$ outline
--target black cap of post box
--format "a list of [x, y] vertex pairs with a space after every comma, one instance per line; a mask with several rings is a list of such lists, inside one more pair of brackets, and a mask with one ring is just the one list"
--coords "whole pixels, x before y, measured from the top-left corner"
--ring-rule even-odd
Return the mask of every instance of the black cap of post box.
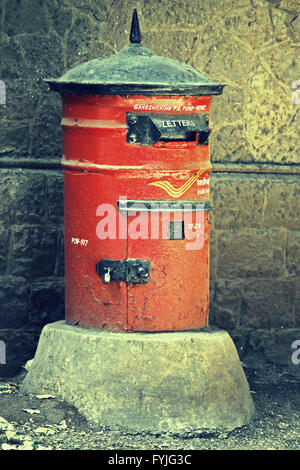
[[156, 55], [141, 45], [141, 35], [136, 8], [133, 13], [130, 35], [130, 44], [118, 53], [106, 58], [94, 59], [79, 65], [68, 71], [61, 78], [45, 80], [52, 90], [62, 93], [90, 94], [145, 95], [198, 95], [217, 95], [222, 94], [225, 83], [221, 83], [211, 80], [194, 68], [188, 65], [172, 59]]

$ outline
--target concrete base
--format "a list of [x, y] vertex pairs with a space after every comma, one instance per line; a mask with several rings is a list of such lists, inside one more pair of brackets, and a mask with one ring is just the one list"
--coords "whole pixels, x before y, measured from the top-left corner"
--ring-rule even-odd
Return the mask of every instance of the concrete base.
[[164, 432], [183, 435], [194, 435], [224, 430], [232, 430], [249, 422], [254, 412], [254, 407], [248, 384], [233, 342], [225, 331], [213, 329], [185, 332], [147, 333], [134, 333], [98, 331], [67, 325], [63, 320], [45, 326], [42, 332], [34, 360], [21, 386], [21, 392], [35, 394], [50, 393], [76, 407], [87, 420], [100, 426], [112, 428], [116, 427], [128, 432], [144, 432], [159, 433]]

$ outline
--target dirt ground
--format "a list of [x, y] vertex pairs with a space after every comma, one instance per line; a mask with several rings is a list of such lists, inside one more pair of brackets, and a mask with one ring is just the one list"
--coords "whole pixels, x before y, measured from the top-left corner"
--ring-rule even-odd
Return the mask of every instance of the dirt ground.
[[272, 387], [253, 382], [250, 386], [256, 408], [256, 415], [250, 424], [231, 432], [208, 436], [183, 438], [169, 435], [129, 434], [119, 431], [89, 425], [82, 416], [78, 414], [75, 408], [48, 395], [26, 396], [19, 393], [20, 377], [14, 379], [9, 379], [0, 381], [0, 449], [7, 450], [15, 449], [20, 450], [106, 450], [114, 451], [119, 450], [159, 450], [163, 451], [172, 450], [184, 451], [201, 450], [300, 450], [300, 383], [283, 383]]

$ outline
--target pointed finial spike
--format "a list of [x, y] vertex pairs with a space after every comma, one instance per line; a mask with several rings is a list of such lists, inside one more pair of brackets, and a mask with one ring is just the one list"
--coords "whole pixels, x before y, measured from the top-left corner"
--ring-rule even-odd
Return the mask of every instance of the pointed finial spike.
[[137, 12], [136, 8], [135, 10], [134, 8], [132, 19], [130, 35], [130, 43], [133, 44], [140, 44], [142, 39]]

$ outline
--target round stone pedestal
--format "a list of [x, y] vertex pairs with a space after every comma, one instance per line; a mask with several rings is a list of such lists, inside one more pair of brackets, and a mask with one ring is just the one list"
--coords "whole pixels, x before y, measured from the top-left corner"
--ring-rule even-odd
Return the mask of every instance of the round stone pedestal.
[[129, 432], [140, 432], [186, 434], [194, 435], [225, 430], [232, 430], [248, 423], [253, 415], [254, 407], [248, 384], [241, 365], [235, 346], [228, 333], [222, 330], [212, 329], [185, 332], [137, 333], [113, 332], [102, 330], [91, 330], [68, 325], [63, 320], [45, 326], [41, 334], [35, 357], [21, 387], [21, 392], [35, 394], [50, 393], [76, 407], [87, 420], [100, 426], [122, 429]]

